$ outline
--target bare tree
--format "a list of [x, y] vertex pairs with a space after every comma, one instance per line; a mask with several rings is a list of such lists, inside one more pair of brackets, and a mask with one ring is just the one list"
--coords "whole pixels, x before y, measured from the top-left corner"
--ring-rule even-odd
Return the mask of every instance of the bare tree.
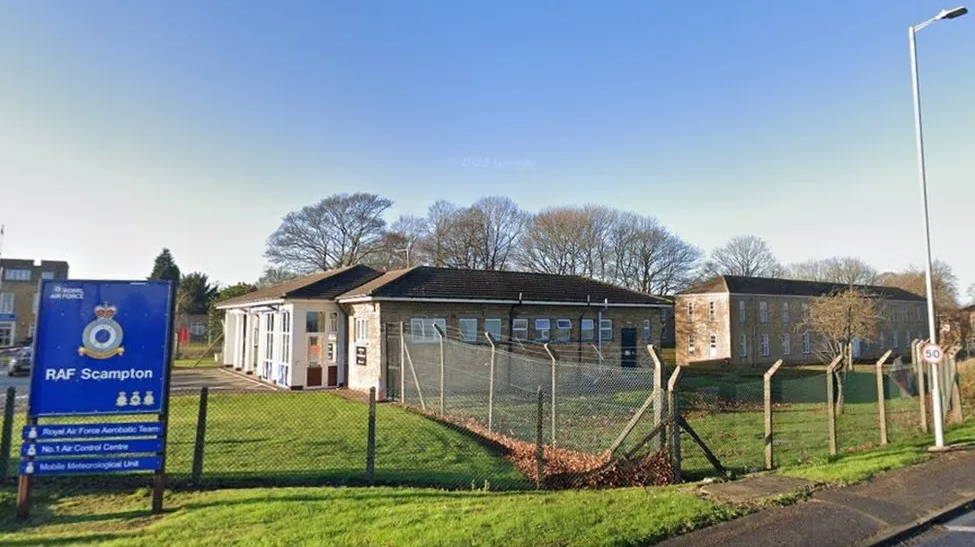
[[969, 305], [975, 305], [975, 282], [967, 288], [966, 294], [968, 299]]
[[482, 269], [491, 270], [503, 270], [507, 268], [513, 252], [525, 229], [529, 216], [510, 198], [501, 196], [489, 196], [480, 199], [471, 206], [471, 216], [479, 222], [477, 230], [479, 251], [479, 265]]
[[335, 194], [317, 203], [287, 214], [278, 228], [267, 240], [265, 256], [274, 264], [302, 272], [322, 270], [359, 263], [376, 251], [385, 233], [386, 222], [382, 216], [392, 205], [392, 201], [375, 194], [358, 193], [354, 194]]
[[867, 342], [874, 340], [877, 334], [878, 324], [878, 313], [874, 299], [858, 288], [853, 287], [828, 295], [812, 299], [809, 309], [809, 317], [798, 324], [799, 331], [808, 332], [815, 340], [814, 351], [823, 362], [830, 362], [837, 357], [843, 356], [845, 365], [836, 377], [838, 383], [837, 402], [837, 412], [842, 414], [843, 402], [843, 389], [847, 372], [853, 369], [851, 344], [856, 340]]
[[283, 268], [276, 268], [272, 266], [266, 266], [261, 276], [254, 285], [257, 289], [261, 289], [277, 285], [301, 276], [299, 273]]
[[429, 208], [426, 223], [426, 233], [420, 244], [421, 250], [432, 265], [471, 269], [504, 270], [513, 264], [514, 253], [529, 217], [509, 197], [489, 196], [480, 199], [469, 207], [462, 208], [443, 200], [437, 201]]
[[772, 251], [765, 240], [754, 236], [738, 236], [733, 238], [725, 245], [713, 250], [705, 267], [708, 273], [717, 274], [756, 277], [776, 277], [780, 275], [781, 268]]
[[622, 286], [635, 290], [656, 294], [672, 294], [686, 287], [691, 282], [691, 272], [702, 254], [699, 250], [668, 231], [654, 218], [625, 213], [619, 216], [611, 248], [614, 254], [614, 274], [611, 280]]
[[785, 275], [792, 279], [838, 283], [850, 285], [871, 285], [877, 283], [878, 277], [878, 272], [859, 258], [853, 257], [837, 257], [820, 260], [810, 260], [788, 266], [785, 270]]
[[[932, 282], [936, 315], [948, 313], [958, 308], [958, 299], [957, 278], [949, 264], [939, 259], [932, 264]], [[921, 268], [912, 266], [900, 272], [883, 274], [880, 280], [882, 285], [899, 288], [917, 295], [927, 296], [925, 271]]]

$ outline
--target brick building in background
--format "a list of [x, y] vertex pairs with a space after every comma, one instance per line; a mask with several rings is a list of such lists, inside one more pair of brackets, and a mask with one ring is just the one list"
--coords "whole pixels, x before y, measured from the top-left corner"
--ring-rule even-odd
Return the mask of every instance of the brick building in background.
[[[812, 299], [846, 289], [848, 285], [783, 279], [731, 276], [720, 276], [687, 289], [676, 297], [675, 308], [677, 331], [676, 356], [679, 365], [714, 362], [737, 366], [767, 367], [780, 358], [787, 364], [809, 364], [817, 362], [815, 333], [806, 332], [800, 325], [807, 319]], [[896, 355], [909, 353], [911, 340], [925, 336], [927, 332], [925, 298], [893, 287], [857, 285], [867, 294], [877, 298], [879, 315], [877, 340], [871, 341], [853, 341], [854, 358], [877, 359], [889, 348]]]
[[38, 290], [41, 279], [68, 279], [68, 262], [43, 260], [38, 263], [27, 259], [0, 259], [0, 348], [23, 344], [33, 338], [36, 318]]

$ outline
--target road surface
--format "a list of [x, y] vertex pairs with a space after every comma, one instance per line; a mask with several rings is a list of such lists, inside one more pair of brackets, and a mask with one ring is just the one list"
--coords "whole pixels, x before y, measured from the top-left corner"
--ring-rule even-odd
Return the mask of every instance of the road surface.
[[967, 513], [945, 523], [936, 525], [925, 533], [902, 543], [903, 546], [920, 547], [962, 547], [975, 545], [975, 508]]

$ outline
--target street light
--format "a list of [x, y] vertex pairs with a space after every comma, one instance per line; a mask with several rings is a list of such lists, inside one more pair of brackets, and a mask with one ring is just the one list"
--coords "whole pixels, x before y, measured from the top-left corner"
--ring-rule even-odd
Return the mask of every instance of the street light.
[[[916, 47], [916, 33], [936, 21], [944, 19], [948, 20], [960, 17], [967, 13], [967, 8], [961, 6], [950, 10], [943, 10], [931, 19], [909, 27], [909, 40], [913, 90], [916, 137], [918, 173], [922, 194], [923, 215], [926, 249], [925, 280], [926, 284], [929, 337], [931, 344], [937, 344], [937, 332], [934, 312], [932, 274], [932, 262], [925, 162], [922, 127], [921, 108]], [[940, 396], [939, 376], [935, 365], [931, 364], [931, 387], [936, 448], [943, 448], [944, 444], [942, 407]]]

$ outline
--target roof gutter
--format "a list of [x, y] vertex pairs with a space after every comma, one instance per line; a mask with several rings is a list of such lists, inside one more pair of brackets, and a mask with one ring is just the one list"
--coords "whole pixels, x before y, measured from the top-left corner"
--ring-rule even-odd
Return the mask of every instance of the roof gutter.
[[243, 308], [247, 308], [265, 306], [279, 305], [284, 303], [284, 298], [260, 300], [227, 304], [219, 304], [215, 305], [215, 309], [221, 310], [225, 310]]
[[[433, 298], [386, 297], [364, 296], [355, 296], [346, 298], [338, 298], [337, 302], [347, 304], [380, 301], [405, 302], [447, 303], [489, 304], [512, 305], [533, 305], [589, 307], [592, 303], [588, 302], [558, 301], [527, 300], [521, 299], [467, 299]], [[603, 308], [613, 307], [628, 308], [646, 308], [650, 307], [669, 308], [673, 305], [669, 303], [610, 303], [606, 300], [602, 304]]]

